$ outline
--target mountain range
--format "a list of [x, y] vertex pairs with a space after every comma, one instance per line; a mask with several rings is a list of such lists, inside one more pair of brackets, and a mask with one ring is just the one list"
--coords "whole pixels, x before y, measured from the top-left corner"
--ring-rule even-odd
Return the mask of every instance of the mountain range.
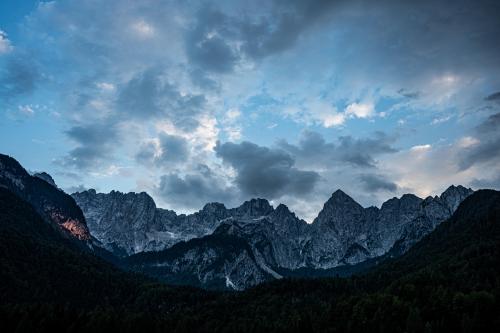
[[198, 212], [187, 215], [156, 207], [154, 200], [146, 193], [124, 193], [113, 191], [107, 194], [89, 190], [68, 195], [58, 188], [51, 176], [44, 172], [31, 175], [12, 157], [0, 155], [0, 186], [7, 188], [32, 205], [45, 221], [62, 235], [74, 240], [84, 248], [101, 256], [127, 270], [137, 271], [172, 284], [187, 284], [206, 288], [242, 290], [266, 281], [291, 276], [323, 276], [365, 269], [388, 257], [400, 256], [443, 221], [450, 217], [461, 202], [474, 191], [461, 186], [451, 186], [439, 196], [422, 199], [410, 193], [384, 202], [380, 207], [363, 207], [340, 189], [334, 192], [312, 223], [308, 224], [282, 204], [274, 208], [267, 200], [260, 198], [252, 199], [235, 208], [227, 208], [221, 203], [208, 203]]
[[[499, 325], [500, 259], [500, 192], [489, 190], [477, 190], [459, 203], [454, 198], [459, 198], [448, 191], [435, 200], [454, 210], [452, 215], [411, 246], [400, 246], [414, 234], [403, 229], [402, 236], [382, 257], [371, 258], [380, 262], [348, 278], [333, 277], [317, 279], [283, 278], [270, 281], [237, 293], [213, 292], [195, 288], [170, 286], [140, 274], [124, 271], [100, 258], [101, 252], [95, 250], [100, 240], [83, 238], [60, 225], [60, 219], [50, 219], [50, 212], [55, 210], [75, 219], [77, 211], [68, 195], [54, 187], [48, 188], [16, 168], [20, 166], [9, 159], [12, 166], [7, 174], [2, 168], [0, 193], [0, 320], [2, 331], [29, 332], [37, 331], [92, 332], [104, 330], [130, 332], [148, 331], [197, 332], [233, 331], [248, 332], [302, 332], [306, 331], [345, 332], [495, 332]], [[233, 263], [237, 270], [246, 271], [248, 263], [242, 253], [258, 264], [257, 250], [262, 254], [268, 246], [264, 230], [278, 230], [279, 221], [290, 230], [297, 218], [281, 205], [260, 219], [245, 217], [224, 219], [210, 235], [179, 242], [166, 250], [140, 253], [121, 259], [140, 262], [154, 255], [167, 262], [189, 253], [194, 256], [185, 259], [202, 267], [211, 256], [233, 254], [239, 256], [213, 261], [212, 266], [220, 265], [219, 261]], [[329, 205], [352, 204], [351, 199], [341, 192], [335, 192], [311, 227], [323, 216], [332, 221], [345, 215], [345, 211], [331, 210]], [[369, 207], [346, 216], [362, 217], [377, 211]], [[407, 207], [406, 198], [395, 199], [390, 207]], [[410, 196], [409, 202], [418, 201], [424, 213], [428, 206]], [[188, 279], [193, 276], [179, 272], [178, 279]], [[418, 216], [415, 225], [420, 226], [424, 217]], [[17, 171], [23, 176], [22, 182], [16, 180]], [[273, 275], [260, 266], [263, 275]], [[13, 186], [23, 184], [22, 192]], [[67, 208], [56, 206], [62, 203], [69, 204]], [[443, 204], [455, 202], [459, 207]], [[39, 186], [44, 190], [30, 192]], [[81, 227], [87, 226], [83, 217]], [[0, 155], [3, 166], [5, 157]]]
[[82, 209], [92, 234], [110, 251], [121, 257], [132, 256], [124, 261], [132, 268], [172, 283], [185, 283], [207, 287], [241, 289], [275, 278], [281, 278], [299, 270], [327, 270], [347, 265], [354, 265], [388, 254], [395, 256], [400, 255], [452, 214], [458, 206], [473, 191], [462, 186], [451, 186], [439, 196], [422, 199], [410, 194], [388, 200], [380, 208], [372, 207], [364, 208], [341, 190], [335, 191], [311, 224], [300, 219], [283, 204], [273, 208], [266, 199], [252, 199], [235, 208], [228, 209], [222, 203], [208, 203], [198, 212], [188, 215], [178, 215], [174, 211], [157, 208], [152, 198], [145, 193], [122, 193], [114, 191], [106, 194], [90, 190], [71, 194]]

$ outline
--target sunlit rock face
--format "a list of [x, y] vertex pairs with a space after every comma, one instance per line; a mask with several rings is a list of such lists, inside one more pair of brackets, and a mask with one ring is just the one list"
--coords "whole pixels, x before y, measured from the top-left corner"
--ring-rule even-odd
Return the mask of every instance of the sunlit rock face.
[[32, 176], [14, 159], [6, 155], [0, 154], [0, 186], [7, 188], [19, 197], [31, 204], [40, 215], [49, 223], [59, 230], [63, 235], [85, 241], [91, 240], [91, 236], [81, 209], [78, 207], [73, 198], [56, 187], [55, 183], [50, 175], [43, 173]]

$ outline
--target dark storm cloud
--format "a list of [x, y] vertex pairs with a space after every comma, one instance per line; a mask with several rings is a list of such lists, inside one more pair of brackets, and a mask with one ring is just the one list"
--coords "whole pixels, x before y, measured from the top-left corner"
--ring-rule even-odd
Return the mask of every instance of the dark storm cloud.
[[104, 161], [108, 161], [114, 148], [119, 144], [118, 139], [118, 129], [114, 123], [103, 121], [103, 122], [71, 127], [66, 133], [70, 139], [79, 145], [70, 151], [59, 163], [63, 165], [75, 167], [79, 169], [87, 169], [95, 167], [99, 165]]
[[212, 71], [221, 73], [231, 71], [238, 60], [238, 56], [236, 52], [226, 41], [225, 37], [231, 37], [229, 30], [232, 30], [231, 25], [227, 16], [221, 12], [204, 6], [198, 13], [196, 27], [188, 33], [186, 43], [186, 50], [189, 58], [193, 64], [207, 71]]
[[208, 76], [206, 72], [198, 68], [190, 71], [189, 74], [192, 83], [199, 87], [207, 90], [216, 91], [220, 88], [220, 86], [218, 82]]
[[156, 117], [167, 117], [175, 125], [185, 129], [189, 129], [197, 126], [198, 122], [196, 116], [202, 111], [206, 101], [203, 95], [182, 94], [172, 85], [168, 82], [164, 76], [164, 72], [159, 68], [153, 67], [135, 76], [126, 84], [120, 90], [117, 101], [117, 107], [122, 117], [129, 118], [138, 118], [143, 120]]
[[157, 149], [155, 144], [151, 142], [150, 142], [143, 144], [139, 149], [135, 156], [136, 161], [140, 163], [145, 165], [149, 165], [153, 164], [156, 160]]
[[41, 76], [35, 64], [29, 59], [23, 56], [17, 56], [15, 57], [10, 57], [6, 62], [5, 66], [0, 73], [0, 96], [5, 99], [13, 98], [17, 96], [31, 93], [35, 90], [37, 83], [41, 80]]
[[359, 177], [362, 184], [363, 189], [369, 192], [373, 192], [384, 191], [394, 192], [398, 189], [397, 185], [381, 175], [373, 174], [364, 174]]
[[485, 98], [486, 101], [500, 101], [500, 91], [498, 92], [496, 92], [490, 95]]
[[330, 143], [326, 142], [322, 135], [318, 133], [310, 131], [306, 131], [302, 135], [298, 145], [293, 145], [281, 140], [278, 144], [281, 148], [289, 152], [294, 156], [313, 165], [331, 166], [332, 163], [339, 162], [346, 163], [358, 167], [374, 167], [376, 163], [375, 157], [379, 155], [397, 152], [392, 146], [396, 139], [382, 132], [376, 132], [371, 138], [355, 139], [350, 136], [343, 136], [338, 138], [338, 143]]
[[183, 137], [163, 133], [159, 135], [159, 142], [160, 154], [156, 157], [156, 147], [152, 142], [142, 146], [140, 150], [136, 155], [136, 160], [141, 163], [146, 164], [155, 164], [159, 166], [164, 166], [187, 161], [189, 153], [187, 141]]
[[404, 97], [411, 99], [415, 99], [419, 97], [420, 95], [420, 93], [416, 91], [409, 91], [403, 88], [398, 90], [398, 93]]
[[302, 1], [275, 1], [273, 8], [269, 17], [262, 18], [256, 21], [247, 19], [240, 22], [240, 31], [243, 42], [242, 48], [246, 54], [253, 58], [261, 58], [284, 51], [294, 46], [294, 45], [302, 33], [322, 19], [328, 16], [332, 9], [339, 3], [344, 1], [323, 0], [317, 1]]
[[495, 134], [500, 135], [498, 132], [500, 129], [500, 113], [497, 113], [490, 116], [477, 127], [477, 132], [482, 135], [491, 133]]
[[324, 0], [320, 1], [272, 1], [270, 12], [265, 16], [259, 15], [257, 19], [247, 16], [237, 17], [228, 15], [209, 6], [202, 7], [198, 12], [196, 25], [186, 36], [186, 49], [188, 57], [193, 65], [197, 66], [199, 70], [211, 72], [224, 73], [231, 72], [240, 60], [246, 57], [256, 60], [277, 53], [284, 51], [292, 47], [303, 32], [327, 15], [336, 4], [342, 1], [333, 1]]
[[180, 176], [176, 173], [171, 173], [164, 175], [160, 178], [160, 183], [156, 191], [167, 203], [186, 208], [196, 209], [200, 208], [206, 203], [216, 201], [228, 203], [235, 199], [235, 189], [233, 188], [224, 186], [221, 182], [206, 165], [199, 165], [195, 173]]
[[189, 50], [189, 55], [193, 62], [194, 62], [206, 70], [218, 72], [228, 72], [232, 70], [238, 58], [228, 44], [220, 37], [214, 36], [214, 37], [197, 40], [192, 41], [192, 46]]
[[299, 170], [294, 165], [295, 161], [289, 153], [279, 149], [271, 149], [266, 147], [262, 147], [250, 142], [234, 143], [223, 143], [218, 142], [215, 148], [216, 155], [221, 158], [224, 162], [232, 166], [237, 171], [236, 182], [237, 186], [245, 195], [266, 197], [270, 199], [277, 198], [287, 194], [300, 196], [311, 192], [319, 179], [319, 175], [315, 172]]
[[[422, 68], [441, 71], [460, 69], [465, 66], [470, 67], [499, 65], [500, 44], [490, 42], [496, 39], [500, 26], [500, 6], [495, 1], [462, 1], [458, 2], [448, 1], [438, 2], [429, 0], [417, 2], [386, 0], [376, 2], [365, 0], [353, 1], [308, 1], [304, 0], [288, 1], [275, 0], [262, 5], [263, 10], [252, 15], [232, 15], [209, 6], [202, 7], [198, 12], [195, 28], [187, 35], [186, 46], [191, 62], [203, 70], [219, 72], [229, 72], [243, 59], [247, 58], [257, 60], [291, 49], [305, 33], [315, 27], [326, 27], [334, 32], [337, 27], [341, 29], [345, 24], [353, 25], [352, 33], [366, 36], [366, 29], [371, 29], [371, 37], [364, 44], [351, 46], [357, 49], [358, 53], [353, 55], [354, 62], [366, 63], [366, 52], [370, 52], [376, 62], [380, 61], [392, 65], [401, 75], [401, 69], [410, 72], [418, 71]], [[411, 91], [404, 96], [411, 98], [418, 97], [418, 93]], [[393, 28], [379, 28], [386, 22], [391, 22]]]
[[475, 164], [484, 163], [500, 163], [500, 113], [497, 113], [490, 116], [484, 121], [476, 127], [476, 135], [480, 142], [476, 144], [464, 149], [460, 152], [459, 163], [460, 170], [466, 170]]

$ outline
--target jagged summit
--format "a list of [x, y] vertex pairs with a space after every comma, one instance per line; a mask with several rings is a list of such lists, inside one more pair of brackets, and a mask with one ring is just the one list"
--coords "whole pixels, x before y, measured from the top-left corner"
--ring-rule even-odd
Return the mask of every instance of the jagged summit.
[[216, 202], [208, 203], [197, 213], [178, 215], [173, 211], [156, 208], [153, 199], [145, 193], [123, 193], [115, 191], [105, 194], [91, 190], [73, 195], [84, 211], [92, 231], [108, 249], [120, 255], [127, 255], [145, 251], [157, 251], [166, 249], [177, 243], [212, 234], [217, 230], [217, 234], [236, 234], [259, 247], [259, 254], [267, 264], [293, 269], [301, 267], [330, 268], [347, 263], [353, 264], [386, 253], [399, 241], [398, 253], [403, 253], [413, 244], [451, 215], [458, 204], [470, 193], [463, 186], [452, 186], [439, 196], [429, 197], [424, 200], [412, 194], [407, 194], [387, 200], [380, 208], [374, 207], [364, 208], [350, 196], [340, 189], [333, 192], [311, 225], [298, 218], [284, 203], [274, 208], [267, 199], [253, 198], [234, 208], [227, 208], [224, 204]]
[[224, 204], [217, 202], [213, 202], [211, 203], [207, 203], [202, 209], [202, 211], [207, 212], [214, 212], [223, 211], [227, 209]]
[[276, 208], [275, 211], [278, 214], [292, 214], [296, 215], [293, 213], [292, 213], [286, 205], [280, 203]]
[[450, 213], [454, 212], [463, 199], [473, 193], [473, 190], [469, 188], [465, 188], [465, 187], [461, 185], [456, 186], [452, 185], [441, 194], [440, 198], [447, 207]]
[[57, 188], [57, 186], [54, 180], [51, 176], [51, 175], [45, 172], [36, 172], [38, 173], [34, 173], [33, 176], [41, 179], [45, 181], [53, 186]]
[[270, 204], [268, 200], [260, 198], [253, 198], [253, 199], [246, 201], [240, 206], [236, 208], [237, 215], [244, 217], [254, 217], [266, 216], [273, 212], [274, 208]]
[[442, 194], [442, 195], [446, 195], [451, 193], [460, 192], [468, 192], [472, 191], [472, 189], [464, 187], [465, 186], [459, 185], [455, 185], [451, 184]]
[[71, 195], [78, 193], [86, 193], [86, 192], [92, 195], [96, 195], [97, 193], [97, 191], [95, 189], [91, 188], [90, 189], [79, 191], [72, 193]]

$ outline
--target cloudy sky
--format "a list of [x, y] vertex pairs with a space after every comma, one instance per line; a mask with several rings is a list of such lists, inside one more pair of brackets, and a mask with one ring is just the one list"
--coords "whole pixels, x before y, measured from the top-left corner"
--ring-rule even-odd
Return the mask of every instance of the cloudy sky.
[[309, 1], [289, 0], [243, 1], [81, 0], [33, 1], [1, 0], [0, 5], [0, 151], [16, 158], [31, 171], [48, 171], [59, 186], [69, 192], [89, 188], [101, 191], [147, 191], [160, 206], [184, 212], [199, 210], [205, 202], [220, 201], [231, 207], [250, 197], [265, 197], [275, 204], [284, 203], [310, 222], [333, 191], [339, 187], [364, 205], [378, 205], [387, 199], [410, 191], [423, 197], [438, 194], [451, 184], [500, 189], [500, 1]]

